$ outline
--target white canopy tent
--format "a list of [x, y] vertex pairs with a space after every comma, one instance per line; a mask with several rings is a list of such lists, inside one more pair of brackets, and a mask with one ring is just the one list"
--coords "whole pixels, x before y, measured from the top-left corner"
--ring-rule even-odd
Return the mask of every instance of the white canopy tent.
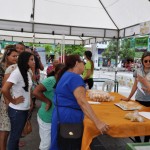
[[1, 5], [0, 14], [0, 40], [14, 41], [18, 41], [42, 43], [49, 43], [56, 44], [61, 43], [62, 39], [62, 35], [65, 35], [65, 44], [87, 44], [99, 42], [105, 40], [109, 40], [113, 38], [121, 38], [140, 34], [140, 23], [143, 22], [150, 21], [150, 0], [0, 0]]

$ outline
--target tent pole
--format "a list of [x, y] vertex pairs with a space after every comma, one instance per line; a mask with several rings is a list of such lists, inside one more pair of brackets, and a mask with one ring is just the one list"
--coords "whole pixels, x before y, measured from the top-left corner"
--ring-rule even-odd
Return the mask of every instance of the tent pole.
[[107, 14], [111, 20], [118, 30], [120, 29], [118, 27], [108, 12], [106, 8], [101, 1], [102, 0], [99, 0], [99, 1]]
[[65, 35], [63, 35], [62, 46], [63, 59], [63, 63], [65, 63]]
[[119, 28], [118, 30], [117, 43], [116, 55], [115, 68], [115, 81], [114, 92], [118, 92], [117, 89], [117, 83], [118, 85], [117, 81], [118, 83], [117, 79], [117, 75], [118, 69], [117, 68], [118, 64], [118, 60], [119, 46]]

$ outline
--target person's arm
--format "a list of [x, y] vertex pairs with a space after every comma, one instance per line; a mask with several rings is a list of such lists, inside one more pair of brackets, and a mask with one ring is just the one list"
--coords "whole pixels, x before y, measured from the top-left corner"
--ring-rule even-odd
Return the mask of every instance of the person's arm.
[[30, 111], [33, 111], [34, 105], [33, 106], [32, 95], [32, 90], [30, 90]]
[[44, 67], [41, 61], [40, 55], [39, 57], [38, 55], [39, 64], [39, 68], [42, 72], [44, 69]]
[[24, 97], [22, 96], [20, 96], [16, 98], [12, 98], [12, 97], [10, 93], [10, 89], [12, 88], [13, 84], [14, 83], [9, 82], [5, 82], [5, 83], [2, 88], [2, 92], [4, 96], [5, 97], [6, 97], [8, 101], [16, 105], [20, 103], [23, 103], [24, 101]]
[[136, 91], [137, 89], [137, 82], [138, 82], [136, 78], [135, 79], [135, 80], [131, 91], [128, 97], [126, 98], [121, 98], [121, 100], [128, 101], [130, 100]]
[[146, 87], [142, 87], [143, 90], [149, 93], [150, 93], [150, 85], [149, 81], [145, 78], [139, 75], [137, 76], [137, 80], [143, 84], [143, 85], [147, 87], [145, 88]]
[[51, 101], [42, 93], [46, 91], [46, 89], [42, 84], [38, 84], [40, 85], [37, 85], [33, 92], [33, 95], [38, 99], [46, 103], [46, 108], [44, 109], [49, 110], [50, 106], [51, 107], [52, 104]]
[[101, 134], [105, 133], [108, 129], [109, 128], [107, 124], [102, 121], [98, 119], [92, 108], [86, 100], [86, 95], [85, 88], [81, 86], [81, 87], [76, 88], [74, 91], [74, 95], [77, 100], [77, 101], [85, 115], [91, 120], [92, 120], [98, 129], [100, 130]]
[[[3, 80], [2, 85], [4, 85], [10, 75], [10, 73], [6, 74], [5, 73]], [[4, 96], [5, 103], [8, 104], [9, 104], [9, 100]]]

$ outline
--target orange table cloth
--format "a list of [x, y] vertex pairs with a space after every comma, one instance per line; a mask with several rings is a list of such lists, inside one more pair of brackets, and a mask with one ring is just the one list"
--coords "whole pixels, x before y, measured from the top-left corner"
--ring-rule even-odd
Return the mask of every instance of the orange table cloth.
[[[131, 121], [124, 118], [125, 114], [131, 111], [125, 111], [118, 107], [113, 104], [121, 101], [119, 100], [125, 96], [123, 96], [117, 93], [111, 93], [111, 95], [115, 97], [115, 100], [111, 102], [102, 102], [101, 104], [97, 105], [91, 105], [98, 118], [108, 124], [109, 124], [109, 129], [107, 133], [109, 135], [113, 137], [126, 137], [139, 136], [150, 135], [150, 120], [146, 119], [145, 120], [144, 122], [131, 122]], [[93, 138], [99, 135], [100, 135], [100, 131], [98, 130], [94, 124], [89, 118], [85, 117], [84, 120], [84, 129], [82, 141], [82, 150], [90, 150], [90, 145], [92, 141]], [[140, 111], [150, 111], [150, 108], [148, 107], [144, 107], [144, 105]]]

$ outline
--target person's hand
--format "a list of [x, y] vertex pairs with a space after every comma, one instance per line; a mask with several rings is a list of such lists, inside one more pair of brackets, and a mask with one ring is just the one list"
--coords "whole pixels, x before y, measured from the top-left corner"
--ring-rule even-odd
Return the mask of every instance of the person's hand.
[[142, 90], [148, 93], [150, 93], [150, 89], [145, 87], [142, 87]]
[[22, 96], [18, 96], [20, 97], [14, 98], [14, 104], [16, 105], [24, 102], [24, 97]]
[[49, 110], [51, 106], [51, 102], [50, 101], [47, 103], [46, 104], [45, 110], [48, 111]]
[[109, 128], [109, 125], [103, 122], [98, 121], [100, 122], [96, 124], [97, 128], [100, 130], [101, 134], [105, 134]]
[[131, 99], [129, 98], [122, 98], [119, 100], [125, 101], [129, 101]]
[[137, 80], [142, 83], [149, 82], [146, 80], [147, 79], [139, 75], [137, 75]]

